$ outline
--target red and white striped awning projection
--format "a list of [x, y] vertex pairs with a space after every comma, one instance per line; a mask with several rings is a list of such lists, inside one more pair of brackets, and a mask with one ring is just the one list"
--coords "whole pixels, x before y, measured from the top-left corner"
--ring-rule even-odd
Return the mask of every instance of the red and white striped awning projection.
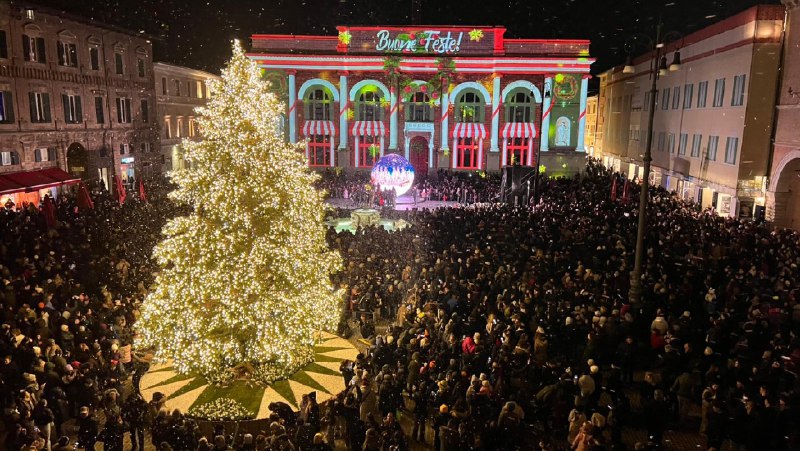
[[356, 136], [386, 136], [386, 129], [382, 121], [355, 121], [351, 129], [351, 135]]
[[520, 122], [518, 123], [506, 123], [503, 128], [502, 133], [503, 138], [536, 138], [536, 129], [534, 123], [526, 123]]
[[336, 130], [333, 121], [319, 120], [309, 120], [304, 122], [302, 131], [304, 136], [321, 135], [328, 135], [333, 136], [336, 134]]
[[469, 137], [474, 138], [485, 139], [487, 135], [486, 129], [482, 123], [456, 123], [454, 127], [452, 132], [451, 137], [456, 138], [465, 138]]

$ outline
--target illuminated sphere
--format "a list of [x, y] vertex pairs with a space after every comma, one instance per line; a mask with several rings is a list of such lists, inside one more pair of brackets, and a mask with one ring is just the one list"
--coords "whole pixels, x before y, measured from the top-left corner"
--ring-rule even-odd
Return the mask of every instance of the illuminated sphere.
[[390, 191], [393, 187], [398, 197], [404, 194], [412, 187], [414, 180], [415, 172], [413, 167], [408, 160], [401, 156], [396, 154], [388, 154], [378, 160], [373, 168], [371, 172], [371, 180], [374, 185], [379, 185], [382, 191]]

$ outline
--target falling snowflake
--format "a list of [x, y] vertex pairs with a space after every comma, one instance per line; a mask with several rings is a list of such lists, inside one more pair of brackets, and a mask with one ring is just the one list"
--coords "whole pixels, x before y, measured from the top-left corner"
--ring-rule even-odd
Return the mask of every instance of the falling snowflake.
[[474, 29], [469, 32], [469, 36], [471, 41], [479, 41], [482, 39], [484, 35], [482, 30], [476, 29]]

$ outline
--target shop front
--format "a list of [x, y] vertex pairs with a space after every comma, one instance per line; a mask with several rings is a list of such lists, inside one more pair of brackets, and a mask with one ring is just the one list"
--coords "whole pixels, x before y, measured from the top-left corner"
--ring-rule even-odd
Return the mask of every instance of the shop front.
[[126, 156], [121, 158], [120, 171], [120, 177], [123, 184], [127, 190], [132, 190], [134, 186], [135, 182], [136, 171], [135, 166], [135, 156]]
[[594, 59], [589, 57], [589, 40], [508, 39], [504, 27], [339, 27], [336, 36], [254, 35], [251, 58], [258, 63], [274, 91], [286, 104], [285, 136], [290, 143], [304, 143], [308, 166], [368, 169], [382, 156], [394, 152], [410, 160], [418, 173], [441, 168], [469, 171], [496, 170], [512, 164], [536, 165], [542, 152], [585, 152], [584, 135], [589, 71]]
[[0, 207], [20, 207], [27, 204], [38, 206], [42, 198], [47, 195], [57, 199], [60, 188], [80, 182], [80, 178], [58, 168], [48, 168], [40, 170], [0, 174]]

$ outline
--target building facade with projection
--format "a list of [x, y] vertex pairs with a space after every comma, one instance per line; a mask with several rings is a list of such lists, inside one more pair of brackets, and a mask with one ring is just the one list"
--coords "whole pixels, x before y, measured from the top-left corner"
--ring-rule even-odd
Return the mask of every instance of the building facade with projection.
[[371, 168], [376, 160], [388, 152], [404, 155], [418, 171], [441, 169], [495, 171], [506, 165], [548, 165], [564, 172], [577, 171], [583, 164], [588, 78], [593, 59], [589, 57], [589, 40], [507, 39], [503, 27], [465, 27], [425, 26], [421, 27], [338, 27], [338, 36], [253, 35], [250, 57], [260, 65], [266, 78], [286, 104], [285, 133], [288, 142], [303, 143], [310, 167]]

